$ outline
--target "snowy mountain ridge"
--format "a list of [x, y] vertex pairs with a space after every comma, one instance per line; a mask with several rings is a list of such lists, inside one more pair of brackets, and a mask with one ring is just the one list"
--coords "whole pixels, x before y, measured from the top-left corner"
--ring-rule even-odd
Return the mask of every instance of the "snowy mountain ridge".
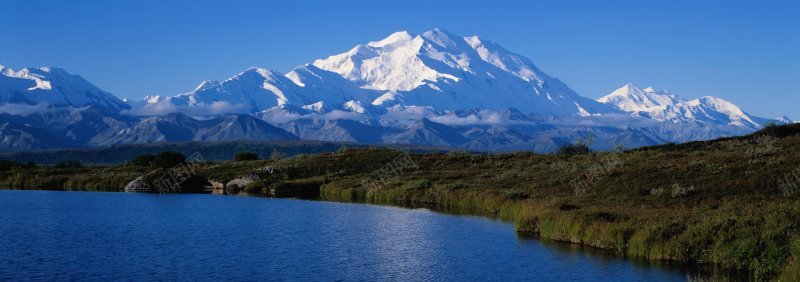
[[313, 64], [321, 69], [337, 73], [365, 89], [384, 91], [376, 100], [360, 102], [377, 106], [389, 107], [394, 105], [411, 106], [427, 106], [441, 110], [466, 110], [478, 108], [493, 109], [515, 108], [527, 114], [533, 113], [560, 116], [601, 114], [615, 112], [615, 110], [579, 95], [560, 81], [545, 74], [526, 58], [507, 51], [495, 43], [475, 37], [463, 37], [435, 28], [420, 35], [413, 35], [404, 31], [395, 33], [384, 39], [357, 46], [344, 53], [317, 60]]
[[4, 105], [14, 104], [22, 107], [39, 105], [71, 107], [78, 107], [90, 105], [109, 113], [113, 113], [129, 108], [128, 105], [115, 96], [100, 89], [78, 75], [72, 75], [60, 68], [53, 67], [27, 68], [16, 71], [10, 68], [0, 65], [0, 102]]
[[300, 66], [284, 75], [274, 71], [253, 67], [222, 82], [204, 81], [192, 91], [169, 97], [147, 97], [144, 102], [135, 102], [132, 114], [149, 115], [175, 112], [220, 114], [225, 112], [236, 113], [254, 113], [274, 107], [293, 106], [319, 112], [338, 110], [362, 113], [384, 112], [393, 107], [427, 107], [440, 111], [461, 111], [479, 108], [497, 110], [514, 108], [528, 114], [559, 116], [587, 116], [619, 112], [615, 109], [579, 95], [563, 83], [543, 73], [526, 58], [507, 51], [495, 43], [475, 37], [460, 37], [439, 29], [435, 29], [419, 35], [413, 35], [407, 32], [397, 32], [384, 39], [357, 46], [346, 52]]
[[709, 96], [688, 100], [664, 90], [657, 90], [651, 87], [641, 89], [629, 83], [596, 101], [610, 105], [620, 110], [636, 115], [642, 115], [663, 122], [681, 123], [696, 122], [720, 125], [728, 125], [756, 129], [760, 128], [764, 125], [757, 122], [757, 118], [750, 115], [734, 104], [726, 100], [720, 98]]

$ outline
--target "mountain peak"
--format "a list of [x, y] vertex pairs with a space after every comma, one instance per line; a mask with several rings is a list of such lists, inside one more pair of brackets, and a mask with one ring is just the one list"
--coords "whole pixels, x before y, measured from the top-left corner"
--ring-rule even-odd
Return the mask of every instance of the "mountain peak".
[[205, 80], [193, 90], [195, 92], [204, 90], [219, 86], [220, 84], [218, 81], [214, 80]]
[[231, 79], [250, 77], [258, 79], [262, 79], [273, 80], [277, 77], [279, 77], [283, 75], [276, 71], [266, 69], [257, 67], [251, 67], [246, 70], [236, 75]]
[[399, 42], [403, 42], [411, 40], [415, 37], [407, 31], [398, 31], [379, 41], [368, 42], [367, 46], [374, 47], [382, 47], [393, 44]]
[[434, 28], [434, 29], [424, 32], [421, 36], [427, 40], [432, 42], [440, 46], [448, 48], [455, 48], [464, 42], [464, 38], [460, 36], [450, 33], [442, 29], [438, 28]]
[[650, 92], [645, 90], [646, 89], [652, 89], [652, 87], [650, 87], [643, 89], [630, 82], [626, 83], [626, 84], [616, 90], [624, 90], [624, 92], [620, 92], [621, 94], [623, 93], [627, 95], [633, 95], [637, 94], [641, 92]]
[[44, 71], [45, 72], [51, 73], [68, 74], [68, 72], [62, 68], [53, 66], [44, 66], [37, 69]]
[[463, 36], [460, 36], [438, 27], [436, 27], [423, 33], [424, 34], [434, 35], [439, 36], [443, 36], [453, 38], [460, 38]]
[[777, 121], [781, 123], [788, 124], [795, 123], [794, 121], [787, 116], [785, 115], [782, 116], [782, 117], [775, 119]]
[[760, 127], [761, 125], [754, 121], [753, 117], [743, 111], [740, 107], [729, 101], [721, 98], [710, 96], [705, 96], [698, 99], [692, 100], [687, 102], [688, 104], [702, 109], [704, 113], [713, 112], [721, 114], [728, 120], [729, 124], [740, 126], [745, 126]]
[[597, 100], [599, 102], [612, 105], [624, 111], [631, 112], [638, 112], [647, 111], [652, 108], [671, 106], [682, 101], [682, 99], [663, 90], [657, 90], [653, 87], [649, 87], [645, 89], [640, 88], [631, 83], [628, 83], [617, 89], [610, 94]]
[[253, 72], [261, 74], [271, 74], [275, 72], [264, 68], [263, 68], [252, 66], [243, 72], [245, 73], [249, 72]]
[[653, 93], [669, 93], [669, 91], [662, 89], [657, 89], [651, 86], [643, 89], [644, 92]]

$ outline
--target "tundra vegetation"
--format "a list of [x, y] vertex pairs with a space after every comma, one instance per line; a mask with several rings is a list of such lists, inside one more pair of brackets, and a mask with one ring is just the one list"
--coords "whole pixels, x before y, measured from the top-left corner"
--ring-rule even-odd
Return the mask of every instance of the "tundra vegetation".
[[[424, 205], [451, 212], [491, 216], [514, 222], [519, 232], [547, 240], [564, 241], [603, 249], [629, 258], [692, 263], [726, 270], [743, 270], [754, 279], [777, 279], [785, 281], [800, 281], [800, 201], [797, 187], [800, 168], [800, 124], [782, 126], [771, 125], [752, 135], [708, 141], [666, 145], [608, 152], [591, 152], [579, 145], [564, 149], [561, 154], [536, 154], [525, 152], [506, 154], [478, 154], [465, 152], [410, 154], [401, 151], [375, 148], [350, 148], [327, 153], [258, 160], [206, 163], [197, 167], [195, 176], [221, 183], [248, 176], [250, 180], [239, 192], [253, 195], [266, 195], [273, 191], [315, 191], [317, 199], [395, 205]], [[153, 167], [134, 165], [110, 166], [40, 166], [0, 161], [0, 188], [19, 189], [121, 191], [129, 181], [153, 171]], [[609, 159], [615, 160], [615, 165], [606, 165]], [[581, 183], [580, 194], [575, 183]]]
[[234, 157], [234, 161], [248, 161], [259, 160], [259, 156], [256, 153], [243, 151], [242, 152], [238, 152]]

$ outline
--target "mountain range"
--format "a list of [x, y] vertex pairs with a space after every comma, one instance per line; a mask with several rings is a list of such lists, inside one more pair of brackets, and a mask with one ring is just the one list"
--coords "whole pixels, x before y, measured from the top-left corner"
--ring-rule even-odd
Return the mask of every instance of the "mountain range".
[[496, 43], [475, 36], [463, 37], [436, 28], [419, 35], [399, 31], [384, 39], [359, 45], [345, 52], [302, 65], [285, 74], [261, 68], [252, 67], [224, 81], [205, 80], [191, 91], [170, 96], [149, 96], [139, 101], [121, 100], [80, 77], [55, 67], [27, 68], [17, 71], [0, 65], [0, 151], [13, 151], [182, 141], [297, 140], [347, 141], [369, 144], [420, 144], [492, 151], [532, 150], [544, 153], [580, 139], [591, 139], [594, 149], [608, 149], [618, 146], [632, 147], [706, 139], [750, 133], [770, 122], [789, 123], [789, 118], [771, 119], [752, 116], [731, 102], [710, 96], [689, 100], [664, 90], [637, 87], [629, 83], [597, 101], [581, 96], [559, 80], [544, 73], [525, 57], [508, 51]]

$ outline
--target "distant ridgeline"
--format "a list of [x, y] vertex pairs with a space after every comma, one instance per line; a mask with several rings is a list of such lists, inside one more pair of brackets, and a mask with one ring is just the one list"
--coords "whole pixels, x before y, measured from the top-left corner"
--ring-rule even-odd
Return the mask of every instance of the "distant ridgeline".
[[[195, 154], [199, 154], [204, 160], [211, 161], [231, 160], [239, 152], [251, 152], [257, 154], [259, 158], [270, 159], [274, 151], [284, 157], [288, 157], [302, 154], [313, 154], [334, 152], [342, 148], [363, 148], [377, 145], [367, 145], [342, 142], [304, 141], [270, 141], [266, 142], [252, 141], [208, 142], [184, 142], [162, 143], [139, 145], [121, 145], [99, 148], [92, 148], [0, 153], [0, 160], [14, 161], [25, 164], [30, 163], [48, 165], [68, 163], [74, 163], [87, 165], [96, 164], [122, 164], [144, 154], [152, 154], [169, 151], [178, 152], [187, 156]], [[379, 145], [380, 147], [400, 149], [415, 152], [447, 151], [451, 148], [416, 145]]]
[[123, 145], [100, 148], [57, 150], [26, 152], [6, 153], [0, 154], [0, 159], [15, 161], [22, 163], [55, 164], [70, 162], [76, 162], [82, 164], [121, 164], [131, 160], [140, 155], [171, 151], [178, 152], [187, 156], [198, 153], [207, 161], [231, 160], [237, 152], [246, 151], [255, 153], [264, 158], [269, 158], [275, 150], [284, 156], [292, 156], [300, 154], [310, 154], [332, 152], [344, 146], [356, 146], [341, 143], [308, 141], [276, 142], [237, 141], [239, 142], [187, 142], [163, 143], [144, 145]]

